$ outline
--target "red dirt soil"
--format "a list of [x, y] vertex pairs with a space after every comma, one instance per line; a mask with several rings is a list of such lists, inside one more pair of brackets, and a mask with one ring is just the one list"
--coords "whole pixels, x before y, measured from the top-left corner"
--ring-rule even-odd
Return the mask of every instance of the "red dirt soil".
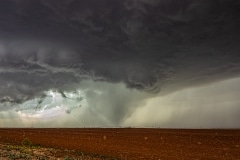
[[41, 146], [54, 147], [65, 149], [72, 149], [86, 153], [102, 155], [110, 157], [114, 157], [117, 159], [138, 160], [142, 159], [147, 160], [214, 160], [212, 159], [221, 160], [240, 160], [240, 130], [218, 130], [196, 129], [142, 129], [138, 128], [104, 129], [106, 128], [78, 129], [69, 128], [61, 129], [53, 129], [48, 128], [42, 129], [32, 128], [14, 129], [7, 128], [3, 129], [0, 129], [0, 143], [5, 143], [20, 144], [24, 138], [28, 138], [33, 144], [40, 144]]

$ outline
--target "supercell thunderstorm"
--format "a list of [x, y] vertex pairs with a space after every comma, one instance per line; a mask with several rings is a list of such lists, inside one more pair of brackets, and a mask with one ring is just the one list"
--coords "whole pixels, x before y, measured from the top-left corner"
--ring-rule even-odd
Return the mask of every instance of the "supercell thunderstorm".
[[[216, 117], [221, 120], [221, 114], [210, 106], [217, 105], [222, 114], [225, 110], [217, 102], [222, 98], [215, 93], [230, 93], [224, 97], [233, 98], [233, 102], [229, 107], [232, 111], [227, 114], [227, 118], [232, 117], [234, 122], [240, 120], [233, 113], [239, 113], [239, 104], [234, 95], [240, 93], [238, 89], [240, 68], [240, 2], [236, 0], [211, 0], [207, 1], [197, 0], [124, 0], [120, 1], [106, 0], [90, 0], [86, 1], [70, 0], [66, 1], [46, 0], [33, 1], [29, 0], [1, 0], [0, 5], [0, 111], [1, 119], [5, 119], [5, 125], [11, 123], [6, 120], [6, 114], [15, 117], [34, 117], [38, 119], [66, 119], [63, 126], [68, 126], [72, 117], [75, 126], [84, 125], [110, 126], [137, 125], [136, 121], [149, 125], [159, 122], [178, 126], [182, 124], [175, 124], [183, 114], [192, 119], [200, 108], [219, 114], [201, 114], [210, 117]], [[222, 92], [217, 92], [217, 87], [212, 89], [214, 93], [212, 100], [205, 98], [206, 104], [198, 105], [202, 101], [195, 99], [188, 100], [189, 94], [185, 94], [187, 89], [213, 84], [214, 82]], [[158, 111], [154, 121], [149, 121], [147, 117], [152, 117], [154, 113], [149, 113], [144, 108], [156, 97], [165, 97], [148, 107]], [[175, 106], [187, 106], [179, 112], [179, 115], [172, 111]], [[183, 104], [178, 99], [176, 94], [183, 94], [188, 96], [179, 98], [188, 102]], [[192, 107], [194, 115], [184, 111], [193, 104], [198, 107]], [[204, 123], [205, 126], [214, 126], [217, 122]], [[199, 92], [195, 97], [205, 97], [198, 88]], [[235, 78], [232, 86], [226, 81]], [[171, 105], [165, 103], [172, 96]], [[236, 125], [232, 121], [223, 125], [225, 128], [230, 123]], [[212, 91], [205, 88], [206, 95]], [[172, 101], [179, 102], [174, 106]], [[195, 122], [198, 126], [202, 124]], [[152, 108], [153, 105], [159, 108]]]

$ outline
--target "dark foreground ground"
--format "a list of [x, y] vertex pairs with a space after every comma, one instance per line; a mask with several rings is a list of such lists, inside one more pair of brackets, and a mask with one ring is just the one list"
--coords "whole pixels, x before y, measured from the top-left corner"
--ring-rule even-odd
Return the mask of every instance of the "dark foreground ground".
[[189, 129], [135, 129], [131, 128], [111, 129], [75, 129], [71, 128], [59, 129], [54, 129], [50, 128], [46, 129], [31, 128], [19, 129], [5, 128], [0, 130], [0, 143], [3, 144], [22, 145], [23, 139], [31, 141], [32, 145], [46, 147], [51, 147], [57, 149], [62, 149], [62, 152], [56, 152], [56, 156], [63, 156], [64, 152], [71, 151], [71, 154], [83, 154], [105, 159], [141, 160], [139, 159], [148, 160], [214, 160], [240, 160], [240, 130], [207, 130], [203, 129], [199, 130]]

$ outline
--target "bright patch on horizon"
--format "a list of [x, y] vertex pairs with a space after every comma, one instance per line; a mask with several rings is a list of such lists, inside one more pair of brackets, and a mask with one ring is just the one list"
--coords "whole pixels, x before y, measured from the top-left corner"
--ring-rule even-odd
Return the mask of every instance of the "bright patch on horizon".
[[78, 90], [79, 91], [73, 92], [59, 92], [51, 90], [46, 92], [45, 93], [46, 97], [42, 98], [36, 98], [32, 100], [27, 101], [20, 105], [16, 110], [18, 114], [20, 117], [29, 118], [38, 118], [42, 119], [47, 118], [52, 118], [66, 114], [70, 114], [73, 110], [77, 109], [86, 104], [85, 96], [83, 92]]

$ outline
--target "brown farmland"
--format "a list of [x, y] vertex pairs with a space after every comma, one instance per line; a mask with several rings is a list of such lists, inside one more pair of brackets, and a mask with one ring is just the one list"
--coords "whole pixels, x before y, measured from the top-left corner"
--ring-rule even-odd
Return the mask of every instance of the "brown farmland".
[[75, 129], [71, 128], [59, 129], [41, 129], [31, 128], [15, 129], [5, 128], [0, 130], [0, 143], [20, 144], [26, 138], [30, 140], [33, 144], [38, 144], [42, 146], [73, 150], [85, 153], [101, 155], [108, 157], [113, 157], [117, 159], [137, 160], [141, 159], [145, 160], [149, 159], [150, 160], [191, 160], [195, 159], [210, 160], [214, 159], [219, 160], [240, 160], [240, 130], [230, 130], [182, 129], [138, 129], [132, 128], [110, 129], [97, 128], [87, 129]]

